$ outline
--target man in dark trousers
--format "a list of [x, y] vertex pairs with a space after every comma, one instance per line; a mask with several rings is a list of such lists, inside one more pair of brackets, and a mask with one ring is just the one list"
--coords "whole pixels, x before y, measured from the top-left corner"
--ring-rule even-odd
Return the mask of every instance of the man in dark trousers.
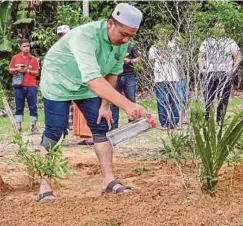
[[[116, 90], [120, 93], [124, 93], [125, 97], [131, 101], [135, 103], [136, 97], [136, 77], [134, 69], [134, 65], [138, 63], [140, 59], [138, 52], [130, 43], [128, 46], [126, 57], [124, 60], [124, 64], [123, 71], [118, 77], [116, 86]], [[118, 128], [119, 116], [119, 109], [116, 105], [111, 105], [112, 114], [113, 118], [113, 128]]]
[[[92, 133], [94, 144], [94, 148], [100, 165], [103, 181], [103, 188], [104, 192], [125, 193], [132, 190], [115, 179], [112, 170], [112, 147], [105, 134], [111, 129], [112, 116], [110, 110], [110, 102], [124, 109], [130, 119], [135, 120], [145, 115], [145, 109], [141, 106], [134, 103], [127, 99], [114, 89], [117, 80], [117, 76], [122, 72], [124, 60], [128, 46], [127, 42], [137, 33], [142, 19], [142, 13], [136, 8], [126, 3], [120, 3], [116, 7], [110, 17], [106, 20], [97, 21], [82, 25], [73, 29], [52, 46], [46, 55], [43, 63], [41, 80], [40, 84], [43, 97], [45, 117], [45, 129], [41, 144], [45, 152], [56, 145], [66, 130], [71, 101], [74, 101], [83, 114]], [[44, 177], [41, 181], [38, 197], [38, 200], [53, 199], [53, 193], [49, 178]]]

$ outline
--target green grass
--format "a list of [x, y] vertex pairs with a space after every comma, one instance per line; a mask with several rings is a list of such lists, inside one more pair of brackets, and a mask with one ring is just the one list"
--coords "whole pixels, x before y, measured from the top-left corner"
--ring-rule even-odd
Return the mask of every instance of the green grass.
[[148, 112], [153, 112], [153, 113], [157, 112], [157, 106], [156, 99], [154, 98], [149, 98], [151, 99], [142, 100], [138, 100], [137, 103], [142, 105], [143, 106], [148, 110], [150, 111]]
[[[12, 127], [11, 123], [8, 117], [0, 117], [0, 140], [2, 140], [2, 139], [10, 134], [11, 136]], [[145, 107], [148, 111], [148, 113], [157, 113], [157, 108], [156, 99], [154, 98], [148, 98], [150, 99], [140, 100], [142, 99], [137, 100], [137, 103], [140, 104]], [[242, 106], [243, 106], [243, 100], [241, 99], [230, 99], [229, 105], [229, 109], [230, 111], [238, 108]], [[24, 116], [23, 130], [24, 132], [28, 132], [30, 128], [30, 123], [29, 112], [27, 108], [26, 108]], [[44, 127], [44, 114], [43, 109], [39, 109], [38, 114], [39, 114], [38, 121], [38, 126], [40, 127]], [[127, 117], [126, 113], [122, 110], [120, 110], [120, 117], [119, 124], [121, 125], [125, 123], [127, 123]]]
[[230, 99], [229, 104], [229, 108], [234, 107], [238, 107], [243, 105], [243, 99]]
[[[10, 119], [7, 117], [0, 117], [0, 140], [8, 139], [11, 135], [12, 135], [13, 131], [12, 125]], [[30, 121], [29, 112], [27, 108], [24, 113], [24, 121], [22, 127], [23, 125], [23, 132], [29, 132], [30, 130]], [[38, 126], [39, 128], [43, 128], [44, 126], [44, 114], [43, 109], [42, 109], [38, 111], [39, 116], [38, 117]]]
[[143, 167], [136, 167], [138, 168], [133, 168], [132, 171], [136, 173], [142, 174], [143, 173], [149, 172], [151, 170], [149, 168]]

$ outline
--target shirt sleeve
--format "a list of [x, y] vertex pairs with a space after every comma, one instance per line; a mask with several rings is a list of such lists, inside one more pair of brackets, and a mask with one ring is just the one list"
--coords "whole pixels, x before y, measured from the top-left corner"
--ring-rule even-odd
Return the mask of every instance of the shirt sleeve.
[[79, 69], [81, 74], [82, 82], [83, 83], [87, 83], [91, 80], [96, 78], [103, 77], [101, 74], [99, 65], [98, 64], [95, 53], [98, 45], [98, 42], [93, 38], [86, 35], [76, 35], [70, 38], [69, 43], [70, 48], [76, 60]]
[[14, 68], [15, 68], [15, 57], [14, 55], [11, 59], [9, 66], [9, 69]]
[[39, 70], [39, 64], [38, 59], [34, 57], [32, 63], [31, 61], [32, 70], [37, 71]]
[[119, 60], [117, 60], [117, 61], [114, 66], [113, 65], [111, 72], [110, 70], [110, 74], [117, 75], [121, 74], [122, 73], [124, 69], [123, 70], [124, 60], [126, 55], [126, 51], [124, 51], [121, 56]]
[[232, 54], [238, 52], [239, 51], [239, 47], [234, 40], [231, 40], [231, 52]]

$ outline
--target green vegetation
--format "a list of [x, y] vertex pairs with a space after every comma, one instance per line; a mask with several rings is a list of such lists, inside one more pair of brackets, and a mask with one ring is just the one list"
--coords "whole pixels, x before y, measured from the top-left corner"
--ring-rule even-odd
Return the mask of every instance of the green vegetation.
[[67, 167], [67, 159], [64, 158], [61, 149], [61, 145], [63, 138], [61, 138], [59, 142], [53, 147], [49, 150], [48, 154], [44, 155], [36, 151], [32, 152], [28, 150], [28, 141], [24, 142], [20, 134], [15, 134], [14, 136], [13, 143], [17, 145], [18, 148], [16, 152], [17, 157], [20, 161], [20, 162], [24, 164], [28, 173], [29, 179], [29, 184], [30, 188], [34, 188], [33, 187], [34, 180], [36, 176], [42, 178], [46, 176], [54, 180], [57, 185], [61, 185], [59, 181], [70, 173]]
[[106, 226], [120, 226], [121, 224], [118, 220], [114, 219], [105, 219], [104, 222]]
[[150, 171], [150, 169], [145, 167], [138, 167], [131, 170], [134, 172], [140, 174], [145, 173]]
[[[185, 134], [184, 132], [180, 132], [174, 131], [175, 132], [168, 133], [168, 139], [164, 140], [165, 139], [162, 139], [163, 145], [163, 147], [161, 151], [161, 154], [166, 156], [166, 158], [174, 160], [179, 160], [177, 161], [184, 160], [194, 158], [195, 158], [194, 151], [194, 142], [190, 134]], [[192, 152], [194, 156], [190, 157], [189, 157]]]
[[201, 103], [197, 102], [199, 103], [194, 103], [191, 107], [191, 117], [190, 121], [194, 132], [196, 148], [196, 151], [199, 155], [201, 159], [204, 171], [203, 174], [203, 179], [206, 179], [209, 190], [211, 195], [215, 195], [215, 189], [217, 182], [217, 176], [219, 171], [223, 165], [226, 161], [229, 154], [235, 152], [235, 147], [237, 143], [241, 137], [243, 132], [243, 109], [239, 113], [235, 113], [234, 117], [230, 119], [228, 125], [223, 121], [221, 126], [218, 129], [215, 124], [215, 115], [213, 110], [211, 110], [209, 120], [207, 121], [205, 120], [204, 109]]

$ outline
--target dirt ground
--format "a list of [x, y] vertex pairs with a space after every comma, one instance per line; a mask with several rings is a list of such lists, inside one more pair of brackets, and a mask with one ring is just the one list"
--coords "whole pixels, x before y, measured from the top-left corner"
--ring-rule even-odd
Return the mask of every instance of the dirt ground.
[[[191, 161], [184, 162], [182, 169], [184, 180], [177, 166], [174, 161], [165, 161], [159, 153], [161, 143], [152, 134], [147, 140], [148, 134], [144, 136], [115, 147], [114, 172], [117, 178], [134, 189], [132, 193], [119, 195], [101, 193], [101, 177], [97, 160], [92, 148], [79, 146], [70, 138], [65, 141], [63, 149], [65, 155], [69, 160], [69, 165], [73, 173], [63, 181], [61, 189], [55, 189], [56, 200], [48, 203], [39, 203], [35, 201], [37, 189], [30, 191], [28, 187], [28, 179], [23, 167], [20, 163], [11, 160], [14, 155], [14, 147], [10, 144], [2, 143], [0, 149], [0, 164], [1, 174], [5, 183], [11, 185], [12, 189], [0, 189], [0, 226], [34, 226], [39, 225], [62, 226], [135, 226], [190, 225], [195, 226], [199, 225], [210, 226], [243, 225], [243, 165], [239, 166], [233, 176], [231, 167], [225, 167], [221, 173], [218, 184], [216, 197], [212, 197], [201, 190], [197, 177], [198, 169]], [[34, 137], [35, 142], [39, 142], [40, 137]]]

